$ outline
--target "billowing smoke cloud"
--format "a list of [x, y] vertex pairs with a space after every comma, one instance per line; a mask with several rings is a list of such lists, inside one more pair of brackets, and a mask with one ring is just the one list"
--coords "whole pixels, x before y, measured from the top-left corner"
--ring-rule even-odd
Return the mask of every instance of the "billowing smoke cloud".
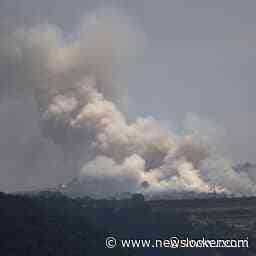
[[[117, 76], [122, 67], [126, 67], [124, 63], [132, 56], [136, 45], [143, 37], [130, 23], [128, 19], [114, 13], [107, 14], [103, 12], [87, 19], [80, 30], [72, 38], [66, 39], [58, 28], [52, 25], [38, 26], [31, 29], [21, 29], [13, 33], [5, 34], [1, 37], [0, 48], [1, 98], [30, 101], [33, 114], [28, 114], [26, 109], [21, 113], [29, 115], [25, 119], [29, 127], [35, 123], [32, 130], [37, 132], [20, 147], [27, 153], [27, 163], [31, 163], [34, 173], [28, 175], [33, 183], [33, 177], [39, 177], [44, 176], [42, 170], [38, 175], [38, 169], [44, 169], [47, 177], [69, 177], [78, 175], [80, 181], [84, 182], [85, 190], [88, 194], [109, 195], [121, 192], [134, 192], [153, 193], [179, 191], [209, 192], [213, 191], [247, 195], [255, 194], [256, 190], [253, 182], [246, 174], [239, 173], [232, 169], [231, 164], [217, 155], [215, 151], [200, 138], [200, 134], [191, 132], [181, 137], [161, 127], [158, 121], [151, 117], [144, 118], [140, 117], [129, 123], [120, 109], [124, 89]], [[26, 176], [25, 167], [16, 166], [22, 170], [19, 176]], [[7, 117], [11, 120], [16, 118], [11, 111]], [[56, 172], [65, 174], [56, 176]], [[11, 158], [16, 161], [15, 155]]]

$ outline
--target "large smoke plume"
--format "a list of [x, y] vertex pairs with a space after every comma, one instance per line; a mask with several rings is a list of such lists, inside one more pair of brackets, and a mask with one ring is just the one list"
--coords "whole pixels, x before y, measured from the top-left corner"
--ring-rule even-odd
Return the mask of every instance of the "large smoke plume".
[[[14, 154], [11, 163], [16, 161], [16, 165], [6, 164], [9, 173], [14, 172], [17, 179], [29, 180], [23, 187], [33, 184], [45, 185], [50, 180], [62, 182], [70, 177], [77, 176], [84, 182], [85, 189], [89, 194], [110, 195], [119, 192], [134, 192], [153, 193], [179, 191], [212, 192], [222, 192], [247, 195], [255, 194], [256, 190], [254, 181], [244, 173], [239, 173], [232, 169], [231, 164], [220, 156], [199, 138], [201, 134], [188, 133], [181, 137], [161, 127], [158, 121], [151, 117], [140, 117], [129, 123], [120, 109], [124, 90], [116, 76], [128, 58], [132, 56], [141, 34], [132, 26], [127, 18], [113, 13], [109, 14], [100, 13], [85, 20], [83, 26], [71, 38], [65, 39], [59, 28], [51, 25], [38, 26], [28, 29], [23, 29], [10, 33], [3, 33], [0, 40], [1, 109], [7, 108], [1, 116], [1, 127], [8, 119], [8, 126], [22, 126], [9, 129], [21, 129], [22, 135], [17, 132], [17, 138], [13, 142], [23, 153], [19, 156], [21, 160]], [[13, 171], [20, 169], [19, 175]], [[11, 108], [17, 109], [12, 113]], [[27, 168], [32, 172], [26, 173]]]

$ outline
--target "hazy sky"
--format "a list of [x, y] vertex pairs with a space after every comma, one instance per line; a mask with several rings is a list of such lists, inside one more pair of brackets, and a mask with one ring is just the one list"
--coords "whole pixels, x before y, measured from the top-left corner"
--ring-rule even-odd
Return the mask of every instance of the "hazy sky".
[[[254, 69], [256, 62], [256, 18], [255, 13], [256, 1], [240, 1], [232, 0], [226, 1], [170, 0], [118, 0], [114, 1], [84, 0], [28, 0], [24, 1], [16, 0], [0, 0], [0, 23], [11, 26], [15, 24], [29, 24], [47, 22], [59, 25], [67, 32], [72, 31], [80, 21], [84, 14], [100, 7], [109, 7], [120, 8], [122, 12], [132, 17], [145, 33], [147, 39], [143, 57], [138, 58], [137, 63], [131, 69], [128, 80], [132, 111], [153, 116], [173, 126], [178, 126], [188, 113], [197, 113], [200, 118], [210, 120], [225, 131], [220, 143], [224, 149], [234, 161], [239, 162], [250, 161], [255, 162], [256, 148], [256, 121], [255, 117], [256, 107], [255, 101], [256, 89], [255, 85], [256, 73]], [[0, 120], [7, 119], [6, 111], [0, 110]]]

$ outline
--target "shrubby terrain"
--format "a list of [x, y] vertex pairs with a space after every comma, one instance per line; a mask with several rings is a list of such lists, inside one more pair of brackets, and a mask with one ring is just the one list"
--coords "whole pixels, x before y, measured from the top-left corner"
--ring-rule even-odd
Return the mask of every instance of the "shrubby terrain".
[[[182, 200], [144, 201], [143, 195], [134, 195], [129, 199], [118, 200], [114, 199], [104, 200], [95, 200], [88, 197], [71, 199], [58, 192], [45, 192], [32, 195], [13, 195], [0, 193], [0, 255], [9, 256], [16, 256], [43, 255], [52, 256], [121, 255], [194, 255], [198, 256], [203, 255], [215, 256], [220, 255], [255, 255], [256, 250], [255, 245], [256, 215], [255, 198]], [[112, 235], [120, 239], [168, 239], [172, 236], [195, 238], [221, 239], [244, 238], [249, 237], [249, 249], [244, 249], [173, 249], [169, 248], [139, 249], [123, 249], [119, 247], [112, 249], [105, 248], [105, 237]]]

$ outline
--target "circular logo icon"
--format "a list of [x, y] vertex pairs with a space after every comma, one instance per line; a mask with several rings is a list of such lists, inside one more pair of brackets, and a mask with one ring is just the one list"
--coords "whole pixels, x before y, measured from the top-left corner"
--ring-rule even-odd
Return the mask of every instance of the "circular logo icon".
[[107, 248], [111, 248], [111, 249], [116, 247], [117, 243], [116, 239], [113, 237], [107, 237], [105, 241], [106, 246]]

